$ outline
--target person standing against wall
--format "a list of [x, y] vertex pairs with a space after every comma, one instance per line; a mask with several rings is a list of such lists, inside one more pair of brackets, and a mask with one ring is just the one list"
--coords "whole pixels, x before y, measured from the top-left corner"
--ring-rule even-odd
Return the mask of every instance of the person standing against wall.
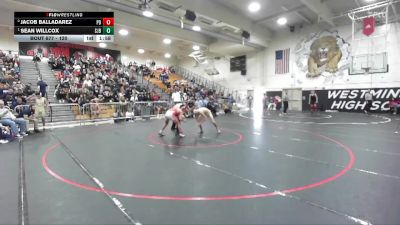
[[264, 93], [263, 98], [263, 110], [265, 111], [266, 110], [268, 106], [268, 102], [269, 98], [268, 99], [267, 93]]
[[233, 98], [232, 94], [229, 94], [227, 98], [228, 106], [229, 111], [232, 111], [233, 105], [235, 103], [235, 99]]
[[275, 96], [273, 100], [275, 105], [275, 109], [280, 115], [280, 113], [282, 106], [282, 97], [280, 96]]
[[372, 106], [373, 98], [372, 93], [371, 95], [371, 90], [368, 90], [365, 95], [366, 107], [365, 105], [364, 113], [366, 114], [370, 113], [370, 110]]
[[289, 103], [289, 98], [288, 93], [289, 92], [285, 91], [284, 90], [282, 98], [283, 102], [283, 111], [284, 115], [287, 114], [287, 110], [289, 105], [288, 101]]
[[314, 90], [312, 90], [309, 96], [309, 101], [310, 109], [311, 113], [313, 113], [317, 111], [318, 105], [317, 107], [318, 101], [318, 97]]
[[248, 98], [247, 96], [249, 110], [253, 109], [252, 108], [253, 96], [250, 94], [249, 93]]

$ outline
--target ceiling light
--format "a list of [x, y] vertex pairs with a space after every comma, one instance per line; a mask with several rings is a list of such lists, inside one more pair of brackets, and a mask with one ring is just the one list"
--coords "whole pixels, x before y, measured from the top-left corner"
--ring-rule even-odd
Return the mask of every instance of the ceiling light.
[[196, 45], [195, 46], [194, 44], [192, 49], [196, 51], [200, 50], [200, 46]]
[[171, 54], [167, 53], [165, 53], [164, 57], [166, 58], [170, 58], [171, 56]]
[[248, 6], [248, 10], [251, 12], [256, 12], [260, 10], [261, 6], [258, 2], [251, 2]]
[[287, 19], [284, 17], [282, 17], [278, 19], [277, 22], [279, 25], [285, 25], [287, 23]]
[[138, 49], [138, 53], [141, 54], [142, 54], [146, 51], [143, 49]]
[[99, 43], [99, 47], [104, 48], [108, 47], [107, 46], [107, 44], [105, 43]]
[[171, 44], [171, 39], [165, 38], [163, 41], [164, 44]]
[[144, 12], [143, 10], [143, 14], [142, 12], [143, 16], [148, 17], [153, 17], [154, 16], [153, 12], [149, 11], [150, 10], [145, 10]]
[[201, 31], [201, 27], [196, 25], [191, 28], [195, 31]]
[[120, 35], [125, 36], [129, 34], [128, 30], [124, 29], [120, 29], [119, 32]]
[[369, 3], [370, 2], [374, 2], [376, 0], [364, 0]]

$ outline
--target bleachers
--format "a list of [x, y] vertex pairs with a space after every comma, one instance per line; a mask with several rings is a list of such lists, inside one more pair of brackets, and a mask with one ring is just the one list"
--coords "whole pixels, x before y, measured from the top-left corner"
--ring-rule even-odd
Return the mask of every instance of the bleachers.
[[[153, 84], [155, 85], [159, 88], [163, 90], [164, 92], [168, 92], [169, 91], [167, 85], [166, 85], [160, 80], [160, 76], [161, 72], [159, 71], [154, 71], [154, 78], [149, 78], [151, 77], [147, 76], [144, 78], [149, 81]], [[184, 79], [182, 76], [175, 73], [171, 73], [170, 72], [168, 81], [171, 85], [177, 80], [182, 80]]]

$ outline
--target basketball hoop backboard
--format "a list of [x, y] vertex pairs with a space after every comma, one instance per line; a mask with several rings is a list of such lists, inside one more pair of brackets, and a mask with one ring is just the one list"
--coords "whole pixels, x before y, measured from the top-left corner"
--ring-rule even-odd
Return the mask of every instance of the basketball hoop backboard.
[[388, 73], [387, 54], [385, 51], [385, 53], [371, 54], [356, 55], [352, 56], [350, 68], [349, 75], [353, 75], [377, 73]]
[[349, 71], [349, 75], [383, 73], [388, 73], [388, 65], [387, 54], [388, 44], [387, 39], [390, 27], [388, 23], [389, 9], [392, 3], [391, 1], [381, 1], [375, 3], [369, 4], [350, 11], [348, 15], [352, 22], [352, 39], [351, 62]]

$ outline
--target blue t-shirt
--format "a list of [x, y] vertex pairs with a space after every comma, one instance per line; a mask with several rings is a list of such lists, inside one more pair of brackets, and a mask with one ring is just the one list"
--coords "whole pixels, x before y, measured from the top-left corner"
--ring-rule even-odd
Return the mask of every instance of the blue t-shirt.
[[44, 81], [40, 81], [36, 84], [39, 86], [40, 90], [41, 93], [46, 92], [46, 87], [48, 86], [47, 83], [44, 82]]

